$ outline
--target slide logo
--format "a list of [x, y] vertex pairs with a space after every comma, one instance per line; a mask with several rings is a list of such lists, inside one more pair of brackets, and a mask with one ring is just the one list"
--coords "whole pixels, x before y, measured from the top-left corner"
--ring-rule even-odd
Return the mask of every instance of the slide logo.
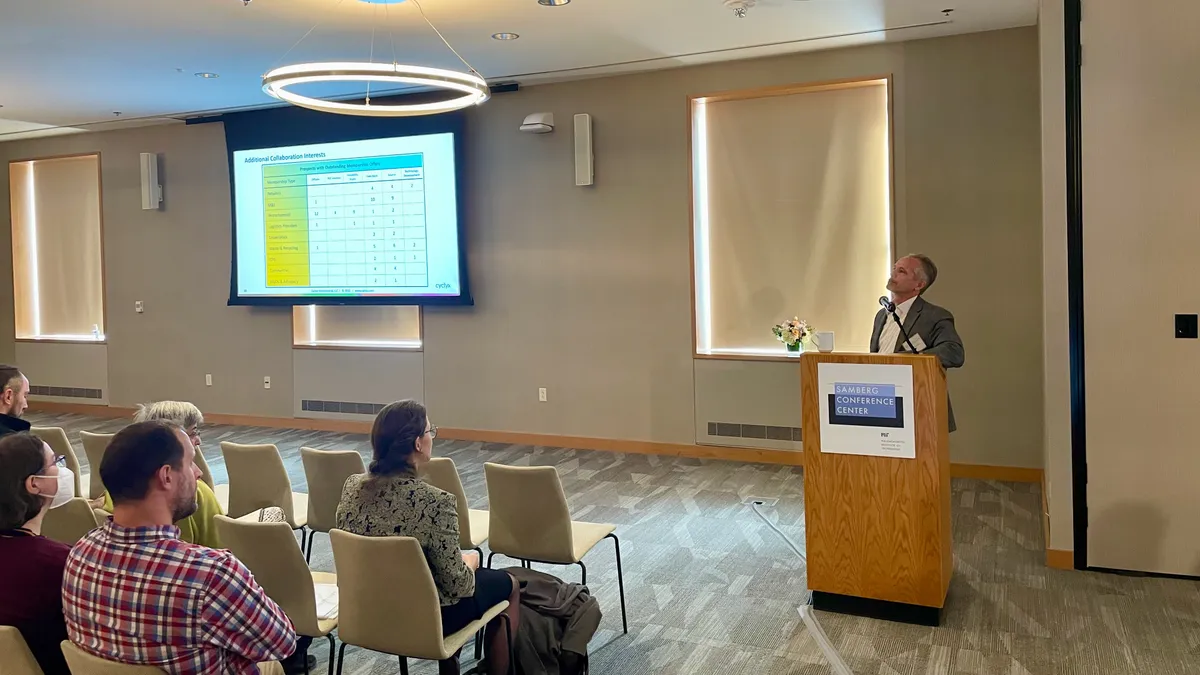
[[850, 383], [834, 382], [834, 393], [828, 395], [829, 415], [830, 424], [836, 425], [902, 428], [904, 416], [904, 398], [896, 396], [896, 386], [888, 384]]

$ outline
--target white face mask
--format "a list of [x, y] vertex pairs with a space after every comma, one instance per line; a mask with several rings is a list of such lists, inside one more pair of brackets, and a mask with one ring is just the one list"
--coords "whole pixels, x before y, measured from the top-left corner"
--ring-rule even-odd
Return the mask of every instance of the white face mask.
[[71, 501], [74, 496], [74, 477], [73, 473], [70, 469], [63, 467], [59, 467], [57, 476], [36, 476], [36, 478], [57, 479], [57, 490], [51, 501], [49, 508], [54, 509], [62, 506]]

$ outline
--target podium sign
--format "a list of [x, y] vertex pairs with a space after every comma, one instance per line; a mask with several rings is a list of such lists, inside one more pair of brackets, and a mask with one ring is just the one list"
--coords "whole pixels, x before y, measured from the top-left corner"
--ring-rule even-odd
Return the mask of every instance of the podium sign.
[[835, 363], [819, 363], [818, 368], [819, 389], [823, 404], [820, 409], [821, 452], [912, 459], [916, 457], [914, 426], [913, 371], [910, 365]]

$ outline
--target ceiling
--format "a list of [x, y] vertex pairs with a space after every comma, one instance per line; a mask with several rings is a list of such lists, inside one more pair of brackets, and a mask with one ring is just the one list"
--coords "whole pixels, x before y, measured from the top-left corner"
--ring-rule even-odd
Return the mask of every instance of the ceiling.
[[[0, 0], [0, 131], [0, 141], [114, 123], [151, 123], [157, 118], [276, 104], [261, 91], [261, 75], [274, 66], [304, 61], [355, 60], [396, 61], [462, 69], [462, 65], [422, 20], [417, 1], [448, 42], [490, 82], [511, 81], [530, 84], [765, 55], [971, 32], [1035, 24], [1038, 0], [755, 0], [744, 18], [737, 18], [724, 0], [574, 0], [562, 7], [544, 7], [535, 0], [407, 0], [386, 6], [358, 0], [175, 0]], [[518, 32], [518, 40], [498, 41], [489, 37], [496, 32]], [[198, 71], [218, 74], [213, 80], [195, 76]]]

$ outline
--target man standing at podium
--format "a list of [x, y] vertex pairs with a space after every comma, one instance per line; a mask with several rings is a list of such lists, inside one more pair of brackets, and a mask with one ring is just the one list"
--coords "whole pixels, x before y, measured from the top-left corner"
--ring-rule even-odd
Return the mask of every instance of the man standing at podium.
[[[953, 315], [946, 309], [925, 301], [921, 296], [937, 279], [937, 267], [927, 255], [912, 254], [899, 259], [894, 265], [887, 286], [891, 299], [876, 315], [870, 345], [870, 352], [883, 354], [913, 352], [937, 356], [945, 369], [961, 367], [965, 360], [963, 344], [955, 328]], [[949, 430], [953, 432], [956, 428], [952, 407], [948, 407]], [[887, 299], [881, 297], [881, 304]]]

